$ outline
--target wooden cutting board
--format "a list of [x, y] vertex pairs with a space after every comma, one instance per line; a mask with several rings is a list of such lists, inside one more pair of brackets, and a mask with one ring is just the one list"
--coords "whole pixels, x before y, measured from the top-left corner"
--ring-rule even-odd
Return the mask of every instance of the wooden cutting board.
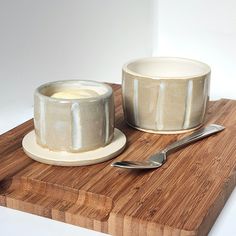
[[[36, 162], [27, 157], [22, 150], [21, 142], [24, 135], [34, 128], [31, 120], [0, 136], [0, 205], [43, 216], [61, 221], [114, 235], [157, 236], [180, 236], [207, 235], [217, 217], [234, 187], [236, 182], [236, 101], [226, 99], [210, 103], [206, 123], [217, 123], [227, 127], [224, 131], [185, 148], [171, 155], [165, 165], [158, 169], [150, 171], [129, 171], [110, 167], [112, 160], [92, 166], [76, 167], [64, 167], [52, 166]], [[168, 144], [186, 135], [160, 135], [141, 132], [127, 126], [123, 120], [121, 101], [121, 90], [119, 85], [112, 85], [115, 93], [116, 113], [116, 127], [123, 131], [128, 139], [127, 147], [123, 153], [114, 160], [141, 160], [145, 159]]]

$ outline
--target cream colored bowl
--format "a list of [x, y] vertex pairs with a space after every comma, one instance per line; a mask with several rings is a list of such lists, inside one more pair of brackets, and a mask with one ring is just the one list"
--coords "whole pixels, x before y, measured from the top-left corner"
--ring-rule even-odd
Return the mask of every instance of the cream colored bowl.
[[152, 57], [136, 60], [128, 63], [123, 66], [123, 78], [122, 85], [123, 105], [125, 117], [128, 124], [138, 129], [149, 132], [160, 133], [175, 133], [182, 132], [194, 129], [200, 126], [204, 122], [209, 96], [210, 70], [209, 66], [201, 62], [183, 58]]
[[37, 143], [43, 147], [50, 149], [48, 150], [56, 151], [79, 152], [92, 150], [106, 145], [110, 143], [113, 137], [114, 129], [114, 107], [113, 92], [111, 87], [102, 83], [91, 81], [86, 81], [74, 80], [72, 81], [59, 81], [45, 84], [36, 89], [34, 97], [34, 123]]

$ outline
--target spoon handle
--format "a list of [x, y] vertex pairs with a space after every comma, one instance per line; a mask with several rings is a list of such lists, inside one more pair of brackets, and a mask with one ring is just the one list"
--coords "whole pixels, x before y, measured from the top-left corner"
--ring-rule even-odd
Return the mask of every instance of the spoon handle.
[[201, 129], [196, 131], [190, 135], [171, 144], [166, 147], [163, 151], [167, 153], [170, 153], [189, 144], [204, 138], [209, 136], [215, 133], [222, 131], [224, 128], [223, 126], [215, 124], [211, 124], [206, 127], [202, 128]]

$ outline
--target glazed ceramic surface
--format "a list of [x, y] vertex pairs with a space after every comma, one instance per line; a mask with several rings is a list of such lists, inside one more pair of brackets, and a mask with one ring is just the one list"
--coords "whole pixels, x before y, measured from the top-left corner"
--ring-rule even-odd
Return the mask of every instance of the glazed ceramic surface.
[[[114, 107], [113, 92], [111, 87], [102, 83], [91, 81], [83, 81], [75, 80], [73, 81], [58, 81], [42, 85], [35, 91], [34, 100], [34, 123], [37, 143], [43, 147], [50, 149], [48, 150], [56, 151], [79, 152], [92, 150], [106, 145], [110, 143], [113, 137], [114, 131]], [[78, 90], [89, 91], [93, 94], [89, 97], [73, 99], [51, 97], [55, 94]]]
[[128, 124], [138, 129], [149, 132], [160, 133], [176, 133], [191, 130], [198, 127], [203, 123], [209, 98], [210, 68], [208, 65], [197, 61], [183, 58], [177, 58], [154, 57], [150, 58], [145, 58], [127, 63], [123, 68], [122, 94], [123, 98], [123, 106], [126, 120]]

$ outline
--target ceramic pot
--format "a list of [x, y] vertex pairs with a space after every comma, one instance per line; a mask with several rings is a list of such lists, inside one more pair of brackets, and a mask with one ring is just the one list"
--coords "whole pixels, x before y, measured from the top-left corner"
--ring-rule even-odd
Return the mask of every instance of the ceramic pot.
[[[105, 84], [99, 82], [74, 80], [75, 81], [58, 81], [45, 84], [36, 89], [34, 97], [34, 123], [36, 136], [36, 140], [38, 144], [53, 151], [81, 152], [96, 149], [104, 146], [110, 143], [113, 137], [114, 129], [114, 107], [113, 92], [111, 87]], [[50, 97], [55, 93], [72, 90], [70, 89], [77, 90], [85, 89], [97, 94], [93, 96], [86, 98], [70, 99]]]
[[145, 58], [133, 61], [128, 63], [123, 66], [123, 78], [122, 85], [123, 107], [126, 121], [131, 126], [140, 130], [156, 133], [176, 133], [183, 132], [195, 129], [203, 124], [207, 108], [209, 97], [210, 67], [202, 62], [183, 58], [152, 57], [150, 58]]

